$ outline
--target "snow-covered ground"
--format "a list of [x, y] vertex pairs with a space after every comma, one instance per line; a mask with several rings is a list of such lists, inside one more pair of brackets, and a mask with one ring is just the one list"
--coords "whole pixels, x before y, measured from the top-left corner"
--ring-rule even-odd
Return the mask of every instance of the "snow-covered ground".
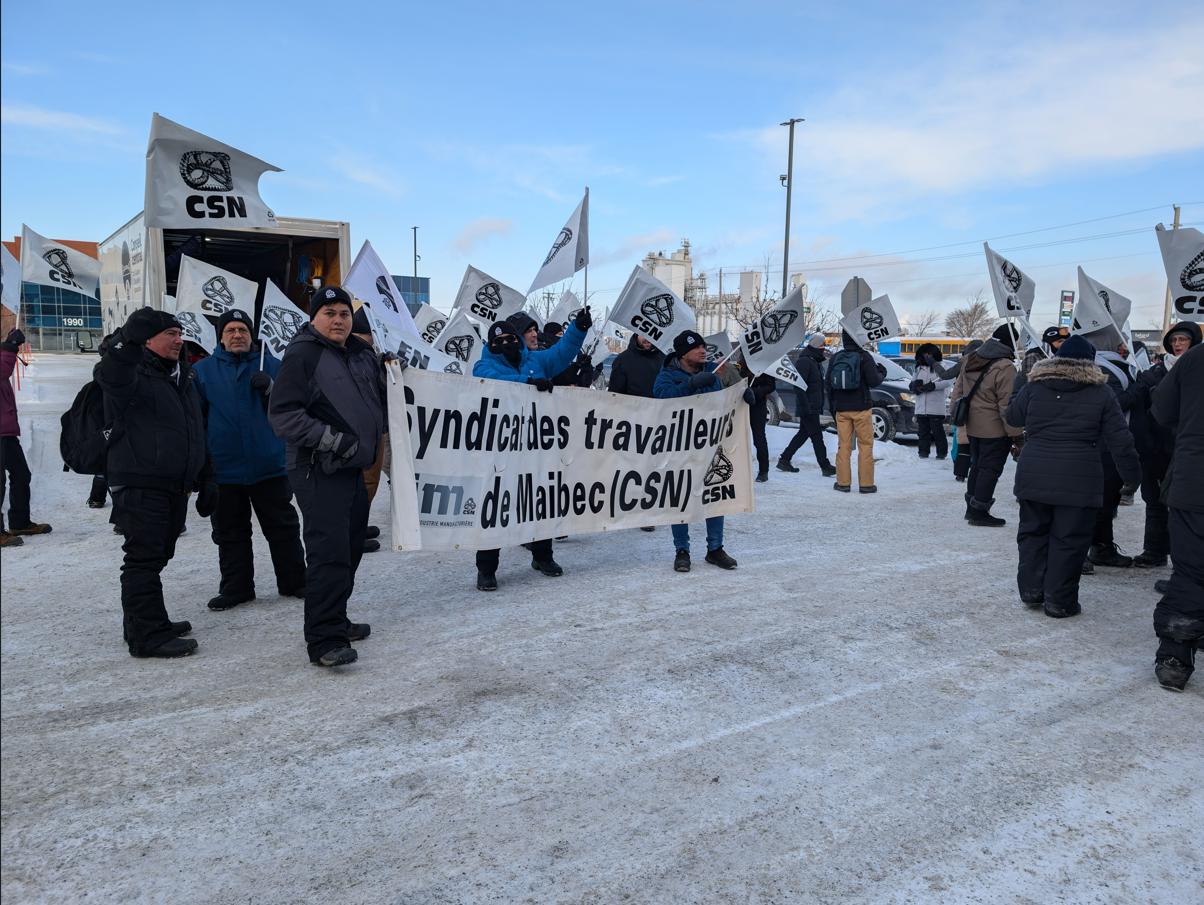
[[[1183, 902], [1204, 900], [1204, 682], [1194, 679], [1183, 696], [1163, 692], [1153, 680], [1152, 582], [1167, 571], [1105, 571], [1084, 581], [1082, 617], [1055, 622], [1017, 601], [1011, 466], [1000, 485], [1006, 529], [969, 529], [947, 462], [916, 460], [914, 445], [879, 448], [877, 496], [835, 494], [804, 448], [797, 476], [774, 471], [758, 492], [758, 513], [728, 519], [727, 547], [741, 565], [730, 574], [701, 563], [699, 532], [693, 573], [674, 574], [668, 530], [582, 537], [557, 545], [564, 578], [534, 574], [523, 550], [504, 551], [498, 594], [477, 593], [472, 553], [376, 554], [364, 558], [350, 613], [374, 628], [355, 666], [335, 672], [309, 667], [301, 638], [301, 602], [268, 596], [221, 614], [204, 606], [217, 589], [216, 548], [195, 512], [164, 577], [172, 618], [192, 620], [201, 650], [185, 661], [132, 660], [122, 645], [118, 586], [119, 544], [103, 511], [84, 508], [90, 479], [60, 471], [57, 421], [96, 358], [37, 355], [19, 393], [25, 448], [35, 471], [33, 515], [55, 531], [3, 552], [3, 894], [6, 901], [294, 902], [328, 896], [339, 902], [453, 903], [458, 902]], [[1141, 503], [1121, 510], [1117, 536], [1130, 553], [1140, 548]], [[274, 590], [265, 546], [256, 538], [260, 592]], [[388, 529], [388, 493], [380, 494], [372, 520]], [[775, 455], [791, 432], [770, 428]]]

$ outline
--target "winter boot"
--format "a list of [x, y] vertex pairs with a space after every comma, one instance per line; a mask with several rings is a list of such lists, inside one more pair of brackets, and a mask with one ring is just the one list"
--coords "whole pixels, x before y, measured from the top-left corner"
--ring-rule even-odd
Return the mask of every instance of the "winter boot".
[[777, 463], [777, 469], [784, 472], [795, 473], [799, 472], [799, 468], [793, 465], [790, 461], [783, 459], [779, 459]]
[[1081, 606], [1076, 602], [1064, 605], [1060, 605], [1047, 602], [1043, 606], [1045, 615], [1052, 618], [1066, 618], [1076, 616], [1081, 613]]
[[859, 486], [859, 493], [865, 494], [869, 494], [876, 493], [877, 489], [876, 485], [872, 484], [871, 485]]
[[726, 570], [731, 570], [737, 568], [737, 561], [725, 552], [722, 546], [713, 550], [709, 550], [704, 558], [706, 562]]
[[194, 654], [198, 648], [197, 640], [176, 637], [168, 640], [153, 648], [137, 652], [131, 650], [131, 656], [138, 658], [175, 658], [188, 656]]
[[829, 464], [820, 465], [822, 477], [833, 477], [837, 474], [835, 467]]
[[656, 530], [655, 526], [643, 526], [639, 529], [644, 532], [653, 532]]
[[1168, 578], [1155, 581], [1154, 586], [1154, 590], [1158, 593], [1164, 595], [1170, 591], [1170, 582]]
[[255, 599], [255, 595], [252, 591], [251, 593], [235, 595], [220, 594], [208, 601], [208, 609], [215, 611], [224, 611]]
[[552, 558], [541, 562], [532, 559], [532, 568], [544, 575], [550, 577], [558, 577], [563, 575], [563, 570]]
[[379, 540], [372, 538], [365, 538], [363, 545], [363, 553], [371, 553], [378, 552], [381, 547]]
[[1114, 543], [1108, 544], [1092, 544], [1088, 554], [1088, 559], [1096, 565], [1118, 568], [1130, 568], [1133, 564], [1133, 558], [1120, 552], [1119, 547]]
[[190, 622], [186, 620], [181, 621], [171, 622], [171, 629], [174, 635], [177, 637], [192, 633], [192, 626]]
[[106, 504], [104, 500], [96, 500], [88, 499], [87, 504], [88, 508], [95, 509], [104, 509]]
[[1132, 565], [1139, 568], [1159, 568], [1167, 565], [1167, 556], [1164, 554], [1155, 554], [1144, 550], [1142, 553], [1133, 558]]
[[675, 555], [674, 566], [675, 571], [684, 573], [690, 571], [691, 567], [691, 561], [688, 551], [684, 550], [678, 550]]
[[348, 640], [354, 642], [363, 640], [370, 636], [371, 632], [370, 624], [364, 623], [350, 623], [348, 631]]
[[851, 485], [843, 485], [836, 481], [833, 485], [833, 489], [845, 493], [851, 493]]
[[0, 548], [13, 547], [23, 545], [25, 540], [21, 537], [3, 530], [0, 534]]
[[1095, 575], [1095, 569], [1093, 564], [1089, 559], [1085, 559], [1081, 566], [1081, 575]]
[[354, 648], [347, 646], [328, 651], [316, 659], [310, 661], [315, 665], [328, 668], [346, 665], [356, 662], [358, 655]]
[[[1188, 680], [1194, 669], [1194, 664], [1190, 662], [1185, 663], [1174, 656], [1156, 658], [1155, 665], [1155, 672], [1157, 680], [1162, 687], [1168, 690], [1179, 692], [1183, 691]], [[1194, 661], [1194, 651], [1192, 657]]]
[[1043, 607], [1044, 601], [1044, 593], [1040, 590], [1021, 590], [1020, 597], [1025, 606], [1031, 609], [1039, 609]]
[[754, 480], [758, 483], [768, 483], [768, 473], [764, 470], [760, 470]]
[[368, 525], [364, 534], [366, 539], [376, 539], [380, 537], [381, 532], [379, 527], [374, 525]]
[[496, 573], [490, 573], [478, 570], [477, 589], [480, 591], [497, 591]]
[[34, 535], [51, 533], [52, 529], [49, 524], [32, 522], [24, 527], [15, 527], [10, 524], [8, 528], [8, 533], [14, 535]]
[[1006, 520], [1002, 518], [991, 515], [989, 510], [980, 510], [974, 509], [968, 517], [967, 520], [970, 525], [984, 527], [1001, 527], [1006, 525]]

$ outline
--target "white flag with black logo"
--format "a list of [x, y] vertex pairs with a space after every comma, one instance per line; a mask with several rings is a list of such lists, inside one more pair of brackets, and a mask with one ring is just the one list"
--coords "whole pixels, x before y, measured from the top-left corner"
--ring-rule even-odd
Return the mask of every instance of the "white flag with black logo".
[[213, 353], [216, 349], [218, 344], [214, 325], [206, 316], [196, 309], [176, 310], [175, 316], [181, 325], [182, 332], [184, 339], [195, 343], [208, 352]]
[[775, 365], [764, 372], [770, 375], [787, 382], [804, 391], [807, 391], [807, 384], [788, 355], [783, 355]]
[[19, 262], [6, 247], [0, 245], [0, 261], [2, 265], [0, 272], [0, 301], [13, 315], [18, 315], [21, 307], [21, 270]]
[[883, 295], [848, 312], [840, 322], [842, 327], [854, 340], [858, 346], [865, 348], [870, 343], [891, 337], [899, 336], [901, 332], [900, 322], [888, 295]]
[[387, 269], [369, 242], [365, 241], [341, 285], [347, 292], [371, 308], [381, 329], [382, 350], [395, 351], [402, 337], [417, 339], [420, 335], [400, 292]]
[[1126, 326], [1132, 306], [1132, 301], [1086, 275], [1080, 265], [1078, 269], [1079, 292], [1072, 314], [1072, 332], [1084, 335], [1098, 350], [1113, 351], [1122, 341], [1131, 347], [1131, 341]]
[[448, 321], [443, 330], [432, 344], [434, 349], [460, 362], [464, 369], [464, 374], [470, 374], [475, 363], [480, 359], [484, 343], [480, 331], [474, 322], [469, 318], [464, 309], [459, 309]]
[[276, 217], [259, 196], [258, 181], [263, 172], [281, 172], [280, 168], [154, 113], [147, 152], [144, 207], [146, 226], [172, 229], [273, 227], [277, 225]]
[[1035, 282], [1012, 263], [993, 250], [984, 241], [984, 249], [999, 318], [1020, 317], [1028, 319], [1035, 299]]
[[683, 331], [696, 329], [695, 313], [666, 286], [637, 264], [609, 314], [609, 319], [622, 328], [640, 333], [662, 352], [669, 354], [673, 352], [673, 339]]
[[571, 277], [586, 266], [589, 260], [588, 239], [588, 207], [589, 193], [587, 187], [583, 198], [563, 228], [559, 232], [529, 290], [528, 295], [543, 287]]
[[726, 332], [720, 332], [704, 338], [704, 345], [706, 349], [706, 362], [717, 363], [730, 355], [733, 349], [733, 345], [730, 338]]
[[253, 317], [258, 289], [258, 284], [208, 263], [185, 255], [181, 259], [176, 291], [177, 305], [184, 310], [197, 310], [216, 319], [227, 310], [237, 308]]
[[100, 265], [98, 260], [64, 244], [44, 237], [23, 224], [21, 248], [21, 281], [60, 288], [92, 297], [96, 294], [99, 283]]
[[285, 350], [295, 335], [309, 320], [308, 316], [299, 309], [276, 285], [272, 280], [268, 278], [266, 282], [259, 331], [259, 339], [269, 353], [278, 359], [282, 358]]
[[1156, 233], [1166, 272], [1172, 302], [1173, 320], [1185, 320], [1204, 322], [1204, 233], [1194, 228], [1183, 228], [1168, 230], [1161, 224], [1157, 224]]
[[451, 310], [453, 315], [463, 309], [470, 315], [488, 325], [505, 318], [524, 309], [526, 296], [474, 267], [468, 266]]
[[556, 322], [566, 327], [572, 316], [583, 307], [577, 295], [570, 291], [564, 291], [561, 296], [556, 306], [548, 316], [548, 322]]
[[426, 343], [431, 344], [448, 323], [448, 315], [444, 314], [428, 304], [423, 303], [413, 318], [419, 337]]
[[804, 312], [806, 298], [802, 285], [787, 295], [784, 299], [746, 328], [740, 339], [740, 343], [748, 369], [755, 375], [772, 371], [779, 367], [782, 357], [797, 347], [806, 335], [806, 320]]

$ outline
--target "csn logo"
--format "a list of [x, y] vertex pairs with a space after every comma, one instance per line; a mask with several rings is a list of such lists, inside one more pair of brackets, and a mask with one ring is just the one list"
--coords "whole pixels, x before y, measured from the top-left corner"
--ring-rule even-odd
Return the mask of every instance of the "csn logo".
[[1197, 319], [1204, 315], [1204, 251], [1202, 251], [1190, 260], [1181, 273], [1179, 281], [1183, 289], [1191, 294], [1177, 296], [1174, 300], [1174, 306], [1179, 315], [1186, 319]]
[[671, 294], [662, 293], [651, 297], [642, 302], [639, 311], [629, 319], [629, 323], [636, 331], [650, 339], [661, 339], [664, 335], [664, 329], [670, 326], [674, 320], [674, 298]]
[[497, 309], [501, 307], [503, 303], [500, 285], [496, 282], [486, 282], [476, 292], [474, 297], [475, 301], [469, 306], [469, 310], [474, 314], [490, 322], [495, 322], [498, 318]]
[[65, 286], [68, 286], [83, 293], [83, 288], [74, 278], [74, 272], [70, 265], [68, 254], [64, 248], [52, 247], [42, 254], [43, 259], [49, 266], [49, 275], [52, 280]]
[[247, 217], [245, 196], [233, 194], [234, 183], [229, 154], [217, 151], [190, 150], [181, 155], [179, 162], [179, 173], [185, 184], [196, 192], [217, 193], [204, 195], [192, 194], [185, 197], [185, 208], [188, 215], [195, 219], [223, 219]]
[[736, 498], [735, 486], [732, 482], [734, 467], [731, 461], [724, 452], [723, 447], [719, 446], [704, 476], [703, 482], [702, 501], [705, 504]]

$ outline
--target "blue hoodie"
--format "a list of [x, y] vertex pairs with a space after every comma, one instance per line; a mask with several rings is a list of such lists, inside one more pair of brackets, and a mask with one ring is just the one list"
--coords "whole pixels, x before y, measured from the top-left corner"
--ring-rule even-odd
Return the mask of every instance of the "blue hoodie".
[[[681, 368], [679, 358], [676, 354], [672, 354], [666, 360], [654, 384], [653, 393], [656, 398], [675, 398], [722, 390], [722, 385], [717, 375], [713, 377], [711, 382], [699, 388], [690, 388], [689, 382], [692, 375]], [[701, 371], [713, 374], [716, 369], [716, 363], [704, 361]]]
[[[213, 460], [218, 484], [250, 485], [285, 474], [285, 443], [277, 437], [269, 423], [263, 397], [250, 386], [250, 377], [259, 370], [258, 351], [234, 354], [219, 346], [215, 353], [194, 365], [195, 382], [206, 417], [208, 446]], [[268, 354], [264, 359], [264, 370], [274, 381], [281, 364]]]
[[530, 378], [542, 378], [551, 380], [567, 368], [574, 360], [580, 351], [586, 335], [574, 324], [569, 324], [559, 342], [549, 349], [534, 351], [528, 350], [520, 337], [521, 356], [517, 368], [501, 355], [495, 354], [486, 347], [473, 368], [473, 376], [524, 383]]

